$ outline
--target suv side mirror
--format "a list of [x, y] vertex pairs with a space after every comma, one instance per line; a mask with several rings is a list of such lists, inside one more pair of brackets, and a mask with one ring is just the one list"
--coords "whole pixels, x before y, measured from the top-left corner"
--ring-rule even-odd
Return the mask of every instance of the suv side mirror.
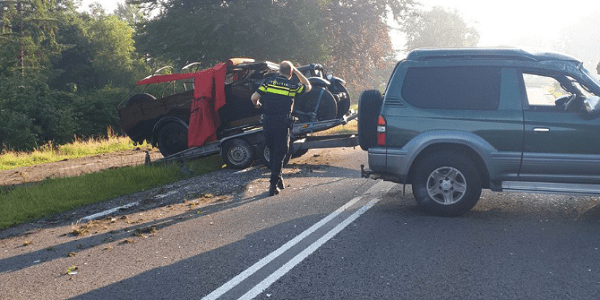
[[590, 113], [596, 113], [600, 112], [600, 97], [598, 96], [594, 96], [590, 97], [587, 97], [584, 101], [584, 106], [587, 112]]

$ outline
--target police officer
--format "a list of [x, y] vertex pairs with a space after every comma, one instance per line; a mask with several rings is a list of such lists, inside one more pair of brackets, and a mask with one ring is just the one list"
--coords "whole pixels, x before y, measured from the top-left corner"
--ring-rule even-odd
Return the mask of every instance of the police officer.
[[[302, 93], [310, 91], [311, 85], [305, 76], [294, 67], [290, 61], [282, 61], [279, 66], [279, 72], [278, 76], [266, 80], [251, 97], [251, 99], [255, 107], [263, 106], [263, 126], [264, 134], [267, 146], [270, 152], [271, 172], [269, 194], [271, 196], [278, 194], [280, 190], [285, 188], [282, 176], [282, 170], [284, 158], [289, 150], [289, 132], [290, 128], [293, 123], [291, 113], [293, 109], [294, 97]], [[296, 83], [290, 80], [295, 73], [301, 83]]]

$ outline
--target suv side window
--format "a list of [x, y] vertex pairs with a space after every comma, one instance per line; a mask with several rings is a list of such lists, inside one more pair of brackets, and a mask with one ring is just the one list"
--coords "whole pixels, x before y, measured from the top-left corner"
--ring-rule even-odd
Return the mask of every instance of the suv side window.
[[561, 97], [570, 95], [572, 94], [563, 88], [558, 80], [552, 77], [528, 73], [523, 73], [523, 78], [525, 86], [528, 104], [529, 104], [529, 110], [544, 111], [564, 111], [561, 107], [557, 107], [556, 100]]
[[501, 67], [414, 67], [408, 68], [402, 89], [402, 98], [415, 107], [431, 109], [453, 109], [476, 110], [494, 110], [498, 109], [500, 97]]

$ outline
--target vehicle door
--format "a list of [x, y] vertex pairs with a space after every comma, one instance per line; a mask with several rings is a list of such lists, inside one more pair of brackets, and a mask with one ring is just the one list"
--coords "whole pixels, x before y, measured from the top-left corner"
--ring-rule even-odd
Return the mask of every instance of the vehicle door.
[[586, 90], [579, 82], [566, 74], [535, 70], [522, 70], [522, 87], [524, 98], [523, 104], [524, 112], [524, 148], [520, 180], [534, 181], [584, 183], [600, 183], [600, 118], [596, 115], [587, 112], [583, 105], [583, 100], [594, 95]]

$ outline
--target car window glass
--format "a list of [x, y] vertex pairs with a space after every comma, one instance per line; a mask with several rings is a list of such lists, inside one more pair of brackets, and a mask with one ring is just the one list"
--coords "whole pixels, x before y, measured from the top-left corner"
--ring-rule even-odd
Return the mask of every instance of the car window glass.
[[591, 92], [586, 88], [578, 82], [574, 81], [573, 84], [584, 96], [585, 97], [589, 97], [596, 96], [595, 94]]
[[416, 67], [408, 69], [403, 85], [401, 93], [403, 98], [412, 105], [420, 108], [443, 109], [488, 110], [494, 110], [498, 109], [500, 96], [500, 67]]
[[528, 104], [531, 106], [541, 106], [552, 107], [556, 106], [555, 99], [571, 94], [561, 86], [559, 81], [551, 77], [524, 73], [523, 75], [527, 96]]

